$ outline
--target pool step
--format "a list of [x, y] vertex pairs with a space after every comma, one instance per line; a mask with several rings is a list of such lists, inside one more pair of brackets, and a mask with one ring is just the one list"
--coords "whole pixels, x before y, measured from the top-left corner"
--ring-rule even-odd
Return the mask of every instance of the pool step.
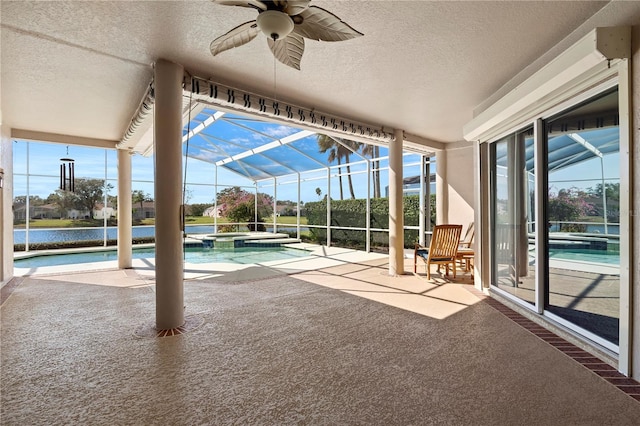
[[295, 238], [269, 238], [271, 239], [255, 240], [245, 240], [245, 246], [255, 246], [259, 245], [264, 246], [264, 245], [273, 246], [279, 246], [283, 244], [298, 243], [302, 240]]

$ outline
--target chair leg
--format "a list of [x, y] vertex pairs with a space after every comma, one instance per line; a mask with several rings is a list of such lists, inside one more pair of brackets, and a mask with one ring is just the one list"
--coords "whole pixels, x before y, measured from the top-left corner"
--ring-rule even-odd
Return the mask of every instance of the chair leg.
[[454, 261], [452, 262], [453, 276], [455, 280], [456, 277], [456, 272], [457, 266], [454, 258]]

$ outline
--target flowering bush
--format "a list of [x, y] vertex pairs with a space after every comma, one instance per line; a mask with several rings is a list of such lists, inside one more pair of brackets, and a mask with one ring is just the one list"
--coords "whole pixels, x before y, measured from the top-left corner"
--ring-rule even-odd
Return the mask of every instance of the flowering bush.
[[[561, 189], [556, 193], [552, 192], [551, 187], [549, 190], [548, 203], [547, 208], [549, 221], [567, 222], [575, 221], [582, 217], [592, 215], [596, 212], [594, 205], [586, 201], [588, 197], [587, 193], [574, 187], [566, 189]], [[574, 231], [580, 232], [584, 231], [579, 225], [561, 224], [560, 230], [566, 232]]]
[[[232, 222], [254, 222], [255, 218], [256, 199], [255, 195], [244, 190], [237, 186], [223, 189], [218, 195], [217, 203], [221, 208], [221, 215], [225, 217]], [[273, 197], [263, 193], [258, 193], [257, 196], [258, 221], [261, 222], [273, 214]], [[253, 224], [250, 224], [249, 229], [254, 230]]]

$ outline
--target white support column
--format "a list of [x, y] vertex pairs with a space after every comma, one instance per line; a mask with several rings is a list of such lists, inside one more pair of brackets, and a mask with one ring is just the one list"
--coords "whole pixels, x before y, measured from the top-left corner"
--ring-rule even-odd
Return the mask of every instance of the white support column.
[[117, 247], [118, 267], [122, 269], [132, 268], [132, 201], [131, 188], [132, 184], [131, 175], [131, 155], [129, 151], [123, 150], [117, 150], [118, 170], [118, 186], [117, 231], [118, 235], [117, 240]]
[[218, 216], [218, 166], [214, 164], [214, 233], [218, 232], [217, 222]]
[[436, 224], [448, 224], [448, 186], [446, 178], [447, 160], [447, 154], [445, 150], [436, 151]]
[[296, 238], [300, 240], [300, 236], [301, 230], [300, 231], [301, 212], [301, 179], [300, 172], [297, 172], [297, 212], [296, 217], [297, 215], [296, 222]]
[[257, 182], [254, 182], [254, 231], [257, 231], [258, 227], [258, 200], [257, 202], [258, 196], [258, 189]]
[[389, 275], [394, 276], [404, 274], [404, 236], [403, 197], [402, 182], [403, 184], [403, 160], [402, 151], [404, 134], [402, 130], [396, 130], [394, 139], [389, 146]]
[[107, 190], [108, 180], [107, 182], [108, 174], [108, 170], [107, 166], [108, 156], [106, 148], [104, 151], [104, 183], [103, 206], [103, 246], [106, 247], [108, 239], [108, 231], [107, 229], [108, 221], [106, 213], [107, 211], [108, 195]]
[[425, 228], [426, 212], [429, 208], [425, 208], [425, 199], [429, 200], [425, 195], [426, 188], [425, 187], [425, 177], [427, 164], [426, 163], [428, 157], [421, 155], [420, 160], [420, 182], [419, 205], [419, 235], [418, 242], [421, 246], [425, 246]]
[[155, 65], [154, 148], [155, 182], [155, 206], [156, 214], [155, 227], [156, 249], [156, 329], [161, 330], [176, 328], [184, 325], [183, 280], [183, 248], [181, 224], [182, 154], [182, 83], [184, 71], [182, 66], [163, 60], [158, 60]]
[[13, 148], [14, 144], [10, 137], [11, 129], [5, 124], [0, 124], [0, 177], [2, 180], [2, 187], [0, 190], [0, 286], [5, 284], [13, 278], [14, 274], [14, 254], [13, 213], [12, 209], [13, 201]]
[[277, 179], [278, 178], [274, 177], [273, 202], [273, 233], [277, 233]]
[[26, 181], [26, 190], [25, 213], [25, 251], [29, 253], [29, 244], [30, 222], [31, 213], [30, 198], [30, 142], [26, 142], [26, 174], [27, 172]]
[[367, 163], [367, 186], [366, 209], [366, 233], [365, 252], [371, 252], [371, 211], [370, 213], [371, 205], [371, 162], [369, 159], [365, 159]]
[[329, 247], [331, 246], [331, 169], [327, 168], [327, 180], [326, 209], [327, 207], [326, 216], [326, 246]]

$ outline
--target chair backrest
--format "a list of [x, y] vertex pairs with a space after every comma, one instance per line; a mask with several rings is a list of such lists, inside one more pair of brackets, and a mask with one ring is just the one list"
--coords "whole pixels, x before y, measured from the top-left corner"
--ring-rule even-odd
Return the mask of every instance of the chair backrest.
[[433, 229], [429, 252], [429, 258], [438, 259], [455, 259], [460, 241], [462, 225], [436, 225]]
[[460, 245], [464, 247], [470, 247], [472, 246], [475, 233], [474, 222], [471, 222], [468, 226], [466, 230], [465, 234], [461, 241]]

